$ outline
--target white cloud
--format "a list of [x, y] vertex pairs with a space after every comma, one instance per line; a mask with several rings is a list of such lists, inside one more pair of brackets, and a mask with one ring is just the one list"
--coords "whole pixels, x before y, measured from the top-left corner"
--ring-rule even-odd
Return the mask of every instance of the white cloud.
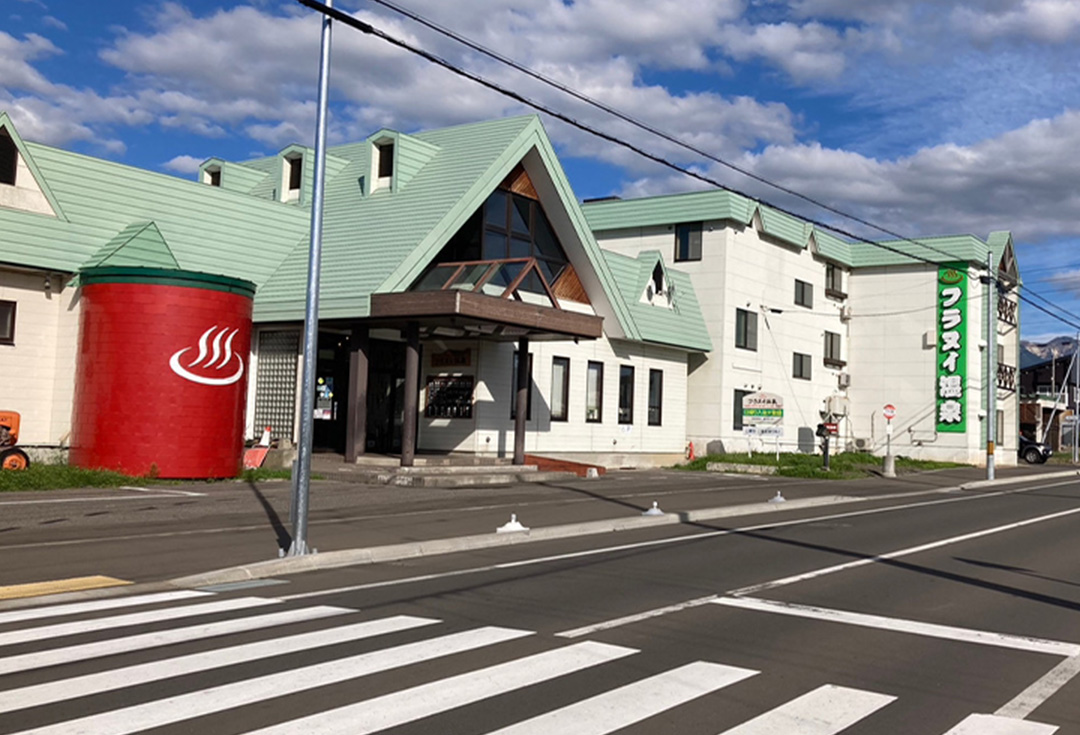
[[164, 168], [176, 172], [186, 174], [194, 174], [198, 171], [201, 164], [205, 158], [199, 158], [188, 155], [179, 155], [162, 164]]
[[990, 8], [982, 8], [963, 5], [954, 10], [952, 20], [955, 27], [967, 32], [977, 40], [987, 42], [997, 39], [1020, 37], [1041, 42], [1063, 43], [1080, 32], [1080, 4], [1073, 0], [1011, 0], [992, 3]]

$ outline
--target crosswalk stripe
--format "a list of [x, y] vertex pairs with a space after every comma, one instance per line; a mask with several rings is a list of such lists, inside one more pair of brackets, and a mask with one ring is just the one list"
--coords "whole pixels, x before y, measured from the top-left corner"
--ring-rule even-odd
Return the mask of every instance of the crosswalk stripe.
[[0, 657], [0, 675], [21, 672], [63, 664], [226, 635], [351, 613], [356, 611], [350, 609], [326, 606], [317, 606], [295, 610], [288, 610], [267, 614], [172, 629], [24, 654], [16, 656]]
[[602, 694], [569, 706], [512, 725], [489, 734], [496, 735], [603, 735], [618, 730], [696, 698], [756, 675], [756, 671], [706, 662], [695, 662]]
[[0, 646], [10, 645], [110, 629], [238, 610], [269, 605], [281, 604], [278, 600], [267, 598], [231, 598], [200, 604], [66, 623], [17, 630], [0, 634]]
[[973, 714], [962, 721], [943, 735], [1051, 735], [1059, 729], [1057, 726], [992, 715]]
[[825, 685], [740, 725], [726, 731], [721, 735], [835, 735], [895, 700], [893, 696], [832, 685]]
[[324, 735], [364, 735], [413, 721], [621, 658], [636, 653], [634, 649], [589, 641], [553, 650], [426, 684], [248, 733], [247, 735], [293, 735], [297, 733], [314, 732]]
[[8, 712], [42, 705], [223, 667], [387, 634], [438, 623], [438, 620], [403, 615], [214, 650], [31, 686], [0, 692], [0, 713]]
[[143, 605], [171, 602], [210, 595], [211, 593], [192, 590], [179, 590], [175, 591], [127, 597], [120, 597], [98, 600], [0, 612], [0, 625], [76, 614]]
[[310, 690], [348, 680], [530, 635], [528, 631], [494, 627], [484, 627], [436, 638], [227, 684], [26, 731], [16, 735], [70, 735], [74, 733], [109, 735], [125, 735], [190, 719], [302, 691]]

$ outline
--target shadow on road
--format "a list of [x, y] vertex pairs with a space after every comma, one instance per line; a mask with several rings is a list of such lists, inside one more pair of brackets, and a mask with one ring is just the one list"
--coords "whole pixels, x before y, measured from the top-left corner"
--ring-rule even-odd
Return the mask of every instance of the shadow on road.
[[277, 512], [258, 488], [254, 482], [247, 482], [248, 486], [262, 507], [277, 537], [277, 542], [280, 550], [288, 550], [292, 544], [292, 537], [281, 520]]

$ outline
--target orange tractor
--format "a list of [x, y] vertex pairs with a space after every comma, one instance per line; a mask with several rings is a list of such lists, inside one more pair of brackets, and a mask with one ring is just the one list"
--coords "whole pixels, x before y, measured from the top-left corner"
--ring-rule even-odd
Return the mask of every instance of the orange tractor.
[[7, 470], [22, 470], [29, 467], [30, 461], [26, 453], [15, 447], [18, 437], [20, 420], [20, 416], [17, 412], [5, 411], [0, 411], [0, 469]]

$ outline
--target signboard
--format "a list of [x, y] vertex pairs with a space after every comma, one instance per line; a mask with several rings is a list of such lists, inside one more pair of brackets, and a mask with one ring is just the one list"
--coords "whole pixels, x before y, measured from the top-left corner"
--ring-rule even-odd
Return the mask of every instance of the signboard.
[[883, 409], [883, 414], [885, 418], [889, 421], [895, 418], [896, 414], [896, 407], [891, 404], [886, 404]]
[[839, 427], [837, 423], [829, 422], [823, 423], [823, 425], [827, 433], [831, 436], [835, 436], [839, 435]]
[[750, 425], [754, 426], [780, 424], [783, 419], [783, 400], [781, 396], [775, 394], [763, 392], [757, 392], [744, 396], [743, 401], [742, 414], [744, 427]]
[[783, 398], [775, 394], [764, 392], [757, 392], [744, 396], [742, 410], [743, 432], [745, 436], [783, 436]]
[[967, 269], [965, 264], [956, 264], [955, 267], [940, 266], [937, 287], [937, 317], [938, 335], [936, 351], [936, 432], [961, 433], [966, 432], [967, 395], [966, 375], [967, 353]]

